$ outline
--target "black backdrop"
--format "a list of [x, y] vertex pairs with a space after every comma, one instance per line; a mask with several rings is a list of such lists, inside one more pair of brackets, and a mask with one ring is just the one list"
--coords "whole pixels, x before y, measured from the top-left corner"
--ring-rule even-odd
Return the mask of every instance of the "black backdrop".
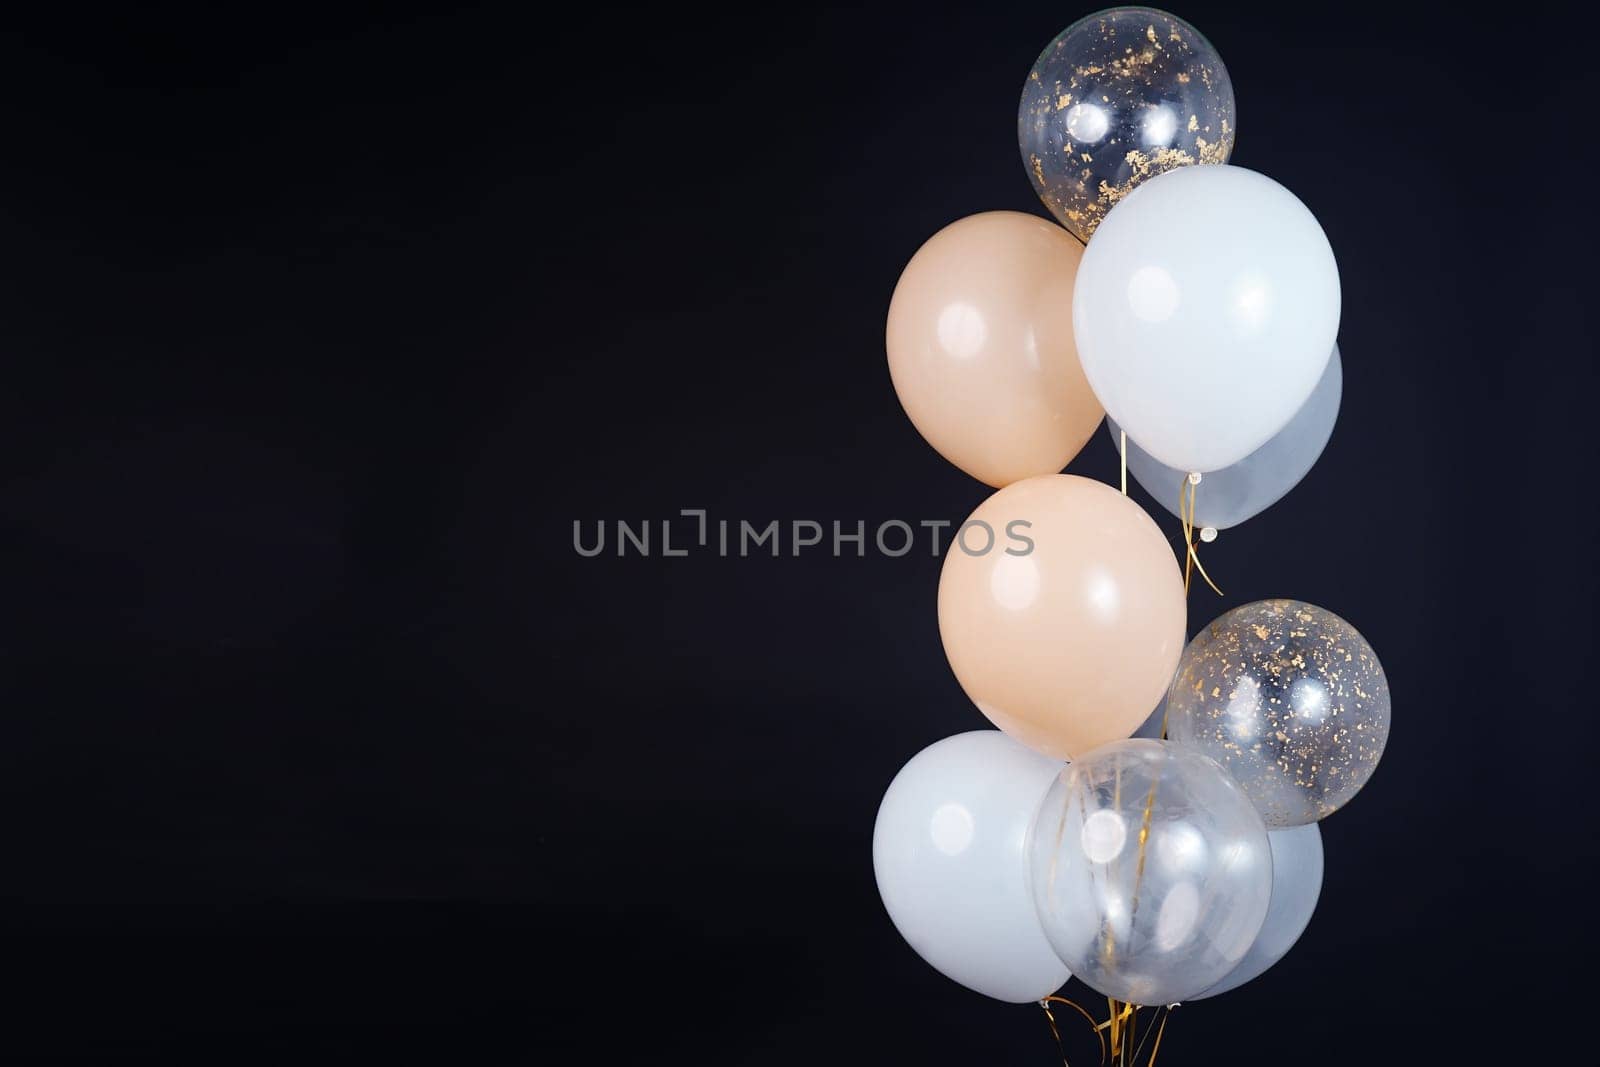
[[[577, 557], [572, 521], [663, 519], [694, 507], [734, 521], [961, 519], [985, 493], [926, 447], [899, 411], [882, 359], [882, 317], [899, 269], [923, 239], [956, 217], [995, 207], [1039, 212], [1013, 143], [1016, 94], [1036, 51], [1087, 7], [993, 3], [969, 8], [536, 11], [533, 5], [429, 14], [397, 7], [70, 10], [5, 28], [0, 71], [7, 101], [0, 183], [0, 568], [0, 927], [8, 985], [0, 1059], [533, 1062], [543, 1053], [606, 1063], [678, 1052], [702, 1063], [1050, 1063], [1055, 1053], [1038, 1010], [984, 1001], [929, 971], [898, 938], [876, 899], [868, 849], [876, 801], [900, 764], [933, 739], [982, 725], [943, 662], [934, 613], [938, 559]], [[1240, 101], [1236, 162], [1271, 174], [1303, 197], [1331, 236], [1344, 282], [1345, 409], [1323, 462], [1288, 499], [1208, 551], [1227, 599], [1196, 590], [1190, 629], [1229, 605], [1272, 594], [1311, 599], [1354, 620], [1383, 656], [1395, 698], [1394, 732], [1380, 772], [1356, 802], [1324, 825], [1328, 875], [1320, 910], [1298, 948], [1262, 981], [1176, 1014], [1161, 1056], [1170, 1063], [1339, 1063], [1412, 1059], [1468, 1036], [1484, 1054], [1569, 1025], [1532, 1009], [1582, 992], [1591, 952], [1594, 532], [1593, 74], [1584, 17], [1541, 6], [1496, 21], [1382, 5], [1234, 6], [1195, 2], [1182, 10], [1225, 55]], [[1071, 469], [1110, 479], [1116, 457], [1098, 437]]]

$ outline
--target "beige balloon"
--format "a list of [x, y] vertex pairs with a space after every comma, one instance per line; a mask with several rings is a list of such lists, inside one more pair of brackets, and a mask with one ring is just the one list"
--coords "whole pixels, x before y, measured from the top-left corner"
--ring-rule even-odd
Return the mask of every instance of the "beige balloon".
[[915, 427], [941, 455], [975, 478], [997, 488], [1030, 476], [1060, 472], [1094, 433], [1104, 413], [1081, 370], [1073, 334], [1072, 295], [1083, 246], [1058, 225], [1031, 215], [1001, 210], [968, 217], [943, 228], [920, 248], [903, 272], [890, 304], [886, 334], [889, 368], [898, 397]]
[[938, 608], [941, 636], [950, 665], [967, 695], [996, 726], [1032, 749], [1054, 758], [1071, 759], [1099, 745], [1130, 736], [1166, 693], [1184, 646], [1187, 603], [1175, 553], [1153, 520], [1135, 502], [1103, 483], [1071, 475], [1050, 475], [1023, 480], [993, 494], [975, 510], [948, 549], [940, 578]]

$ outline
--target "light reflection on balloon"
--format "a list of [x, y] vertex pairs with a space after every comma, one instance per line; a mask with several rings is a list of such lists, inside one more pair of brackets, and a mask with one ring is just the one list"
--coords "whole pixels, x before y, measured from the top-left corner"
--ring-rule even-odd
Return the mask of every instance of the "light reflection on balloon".
[[944, 854], [954, 856], [964, 851], [971, 843], [974, 832], [974, 824], [971, 812], [963, 805], [956, 803], [945, 803], [935, 810], [930, 820], [929, 833], [935, 847]]

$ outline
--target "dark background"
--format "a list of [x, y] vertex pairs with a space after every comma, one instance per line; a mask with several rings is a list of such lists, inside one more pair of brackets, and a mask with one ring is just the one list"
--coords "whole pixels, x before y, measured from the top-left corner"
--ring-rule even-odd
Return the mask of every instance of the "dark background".
[[[0, 934], [0, 1061], [437, 1062], [635, 1061], [1051, 1064], [1056, 1053], [1037, 1009], [991, 1003], [940, 978], [901, 942], [876, 899], [868, 848], [877, 799], [901, 763], [934, 739], [983, 725], [944, 664], [934, 612], [936, 558], [577, 558], [572, 521], [662, 519], [694, 506], [731, 520], [961, 519], [987, 492], [938, 458], [901, 415], [886, 373], [880, 331], [897, 272], [924, 239], [954, 218], [997, 207], [1041, 213], [1016, 153], [1015, 98], [1035, 54], [1088, 5], [991, 4], [952, 10], [502, 8], [71, 8], [4, 27], [0, 69], [6, 100], [0, 186]], [[1236, 161], [1297, 192], [1322, 221], [1341, 263], [1346, 389], [1340, 425], [1318, 468], [1280, 505], [1207, 549], [1226, 600], [1196, 588], [1190, 629], [1231, 605], [1269, 595], [1309, 599], [1352, 619], [1382, 654], [1396, 702], [1383, 768], [1355, 803], [1324, 824], [1328, 881], [1301, 945], [1263, 980], [1174, 1016], [1163, 1063], [1399, 1063], [1472, 1041], [1475, 1056], [1501, 1059], [1561, 1032], [1591, 967], [1595, 447], [1592, 19], [1543, 5], [1490, 21], [1396, 5], [1183, 6], [1224, 55], [1240, 101]], [[1071, 469], [1111, 480], [1115, 452], [1098, 436]]]

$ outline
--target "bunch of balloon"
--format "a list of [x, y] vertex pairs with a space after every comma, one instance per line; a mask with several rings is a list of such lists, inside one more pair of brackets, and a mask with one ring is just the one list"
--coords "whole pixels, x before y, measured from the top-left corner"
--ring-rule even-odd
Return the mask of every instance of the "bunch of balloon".
[[[1305, 204], [1271, 178], [1228, 163], [1237, 129], [1232, 83], [1214, 47], [1185, 21], [1148, 7], [1117, 7], [1077, 21], [1046, 48], [1025, 81], [1017, 123], [1024, 166], [1054, 222], [1014, 212], [978, 213], [941, 229], [909, 260], [891, 299], [885, 340], [892, 383], [913, 426], [948, 461], [995, 489], [967, 521], [1023, 533], [1005, 549], [947, 551], [938, 584], [938, 624], [949, 667], [976, 709], [996, 727], [944, 738], [914, 757], [891, 782], [878, 814], [873, 845], [876, 878], [889, 916], [914, 950], [945, 975], [992, 998], [1085, 1008], [1056, 994], [1071, 975], [1106, 997], [1110, 1016], [1094, 1030], [1116, 1062], [1154, 1061], [1172, 1005], [1218, 995], [1258, 977], [1289, 951], [1309, 922], [1321, 889], [1323, 856], [1317, 822], [1347, 803], [1371, 775], [1388, 737], [1389, 689], [1375, 653], [1355, 629], [1327, 610], [1293, 600], [1263, 600], [1223, 614], [1186, 645], [1188, 592], [1201, 541], [1263, 512], [1296, 485], [1328, 446], [1343, 392], [1339, 274], [1328, 238]], [[1123, 458], [1114, 485], [1061, 472], [1104, 420]], [[1183, 522], [1176, 554], [1156, 522], [1126, 494], [1129, 472]]]

